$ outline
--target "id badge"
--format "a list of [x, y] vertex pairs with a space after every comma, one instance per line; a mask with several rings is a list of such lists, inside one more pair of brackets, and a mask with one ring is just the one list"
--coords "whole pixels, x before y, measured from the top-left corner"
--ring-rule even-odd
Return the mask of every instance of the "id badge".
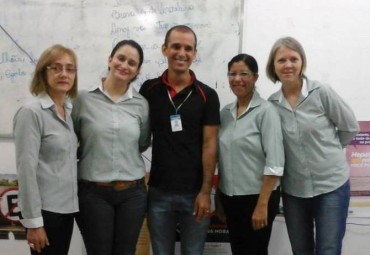
[[176, 132], [184, 130], [182, 129], [182, 125], [181, 118], [179, 114], [175, 114], [177, 115], [170, 115], [170, 119], [172, 130], [172, 132]]

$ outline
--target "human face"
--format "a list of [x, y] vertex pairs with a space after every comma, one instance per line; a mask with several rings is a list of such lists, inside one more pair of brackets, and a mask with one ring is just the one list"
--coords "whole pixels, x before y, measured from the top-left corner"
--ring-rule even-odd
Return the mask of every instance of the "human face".
[[67, 94], [72, 88], [75, 80], [77, 68], [72, 58], [68, 54], [64, 54], [64, 55], [57, 59], [52, 63], [46, 67], [47, 73], [46, 71], [47, 76], [48, 90], [49, 95], [63, 94]]
[[114, 78], [126, 83], [130, 82], [138, 75], [140, 70], [139, 68], [140, 56], [137, 50], [133, 47], [129, 45], [124, 45], [118, 49], [113, 56], [109, 58], [109, 62], [108, 65], [110, 70], [109, 75], [112, 75]]
[[185, 32], [173, 30], [169, 36], [167, 46], [165, 44], [162, 48], [163, 55], [167, 57], [169, 71], [173, 71], [178, 73], [187, 72], [196, 56], [195, 41], [194, 35], [190, 32]]
[[302, 65], [303, 65], [301, 56], [298, 52], [282, 45], [276, 52], [274, 60], [274, 66], [275, 72], [278, 77], [283, 85], [300, 85], [301, 81], [301, 77]]
[[238, 62], [233, 63], [230, 68], [228, 74], [229, 80], [229, 84], [232, 91], [238, 99], [244, 99], [252, 95], [255, 86], [255, 82], [256, 82], [258, 78], [258, 74], [254, 74], [254, 73], [250, 71], [249, 67], [242, 61], [238, 61]]

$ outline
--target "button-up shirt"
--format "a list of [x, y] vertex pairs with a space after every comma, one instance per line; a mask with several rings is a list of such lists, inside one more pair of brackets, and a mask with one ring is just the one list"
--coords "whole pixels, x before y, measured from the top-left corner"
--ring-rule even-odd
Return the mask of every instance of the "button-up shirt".
[[142, 178], [146, 172], [144, 161], [141, 154], [150, 144], [149, 108], [146, 99], [138, 93], [130, 86], [124, 95], [116, 101], [112, 101], [108, 94], [103, 91], [102, 87], [89, 91], [81, 91], [77, 99], [73, 100], [74, 108], [72, 114], [75, 130], [80, 142], [78, 157], [79, 158], [78, 169], [79, 179], [98, 182], [108, 182], [116, 180], [134, 180]]
[[219, 171], [220, 179], [219, 187], [222, 192], [230, 196], [237, 195], [244, 195], [259, 194], [263, 181], [264, 175], [269, 175], [282, 176], [284, 167], [284, 153], [283, 142], [280, 119], [277, 111], [271, 103], [261, 98], [256, 90], [246, 111], [238, 117], [236, 116], [237, 108], [237, 103], [235, 102], [225, 106], [221, 112], [221, 123], [219, 135], [219, 163], [218, 167]]
[[281, 90], [271, 95], [269, 99], [277, 108], [280, 114], [284, 139], [284, 143], [286, 156], [286, 166], [284, 175], [282, 182], [283, 190], [287, 193], [299, 197], [311, 197], [326, 193], [335, 190], [347, 181], [349, 177], [349, 168], [344, 153], [343, 149], [359, 131], [359, 126], [351, 109], [333, 89], [316, 81], [305, 80], [302, 87], [300, 98], [296, 107], [292, 108], [283, 95]]
[[55, 105], [51, 98], [47, 94], [34, 98], [19, 109], [14, 118], [14, 123], [13, 127], [14, 133], [16, 153], [16, 159], [19, 187], [19, 205], [23, 219], [21, 219], [21, 223], [28, 228], [34, 228], [43, 226], [42, 210], [58, 213], [73, 213], [78, 211], [77, 186], [77, 161], [76, 157], [77, 145], [77, 139], [73, 129], [73, 123], [70, 116], [72, 105], [70, 102], [66, 101], [64, 105], [65, 113], [65, 120], [58, 115]]

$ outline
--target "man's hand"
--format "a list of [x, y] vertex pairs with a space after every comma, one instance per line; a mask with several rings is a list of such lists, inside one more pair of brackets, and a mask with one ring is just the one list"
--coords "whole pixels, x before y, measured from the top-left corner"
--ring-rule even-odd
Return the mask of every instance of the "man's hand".
[[208, 193], [200, 192], [197, 196], [195, 201], [194, 208], [194, 215], [196, 215], [196, 220], [199, 221], [200, 221], [210, 216], [211, 201], [210, 194]]

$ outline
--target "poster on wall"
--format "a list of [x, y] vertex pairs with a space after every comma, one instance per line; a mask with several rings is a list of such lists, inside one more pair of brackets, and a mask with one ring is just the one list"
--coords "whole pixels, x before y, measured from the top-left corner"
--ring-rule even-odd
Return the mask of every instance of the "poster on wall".
[[359, 121], [360, 131], [346, 148], [346, 153], [347, 161], [350, 167], [351, 196], [350, 208], [349, 213], [349, 217], [370, 217], [369, 208], [370, 210], [370, 121]]
[[15, 240], [26, 240], [26, 234], [25, 230], [19, 221], [20, 212], [18, 205], [18, 190], [17, 183], [16, 174], [0, 174], [0, 239], [10, 239], [10, 235], [13, 235]]
[[370, 121], [360, 121], [360, 131], [346, 148], [346, 153], [347, 161], [350, 167], [351, 194], [353, 196], [370, 196]]
[[[214, 210], [212, 213], [210, 227], [209, 226], [206, 242], [204, 248], [203, 255], [231, 255], [231, 250], [228, 234], [228, 230], [226, 224], [223, 222], [216, 216]], [[177, 230], [175, 250], [175, 255], [181, 255], [181, 243], [180, 241], [181, 237], [180, 233], [180, 229]]]
[[211, 215], [211, 219], [210, 225], [208, 230], [207, 239], [205, 244], [204, 255], [227, 255], [231, 254], [231, 249], [229, 241], [229, 231], [227, 227], [226, 223], [219, 218], [216, 213], [216, 192], [218, 185], [219, 178], [217, 174], [215, 174], [213, 180], [213, 185], [211, 194], [212, 198]]
[[215, 212], [214, 211], [211, 217], [211, 223], [209, 228], [206, 242], [205, 246], [204, 255], [215, 255], [213, 254], [220, 255], [227, 255], [231, 254], [231, 249], [229, 241], [229, 235], [228, 230], [226, 224], [219, 219], [215, 214]]

